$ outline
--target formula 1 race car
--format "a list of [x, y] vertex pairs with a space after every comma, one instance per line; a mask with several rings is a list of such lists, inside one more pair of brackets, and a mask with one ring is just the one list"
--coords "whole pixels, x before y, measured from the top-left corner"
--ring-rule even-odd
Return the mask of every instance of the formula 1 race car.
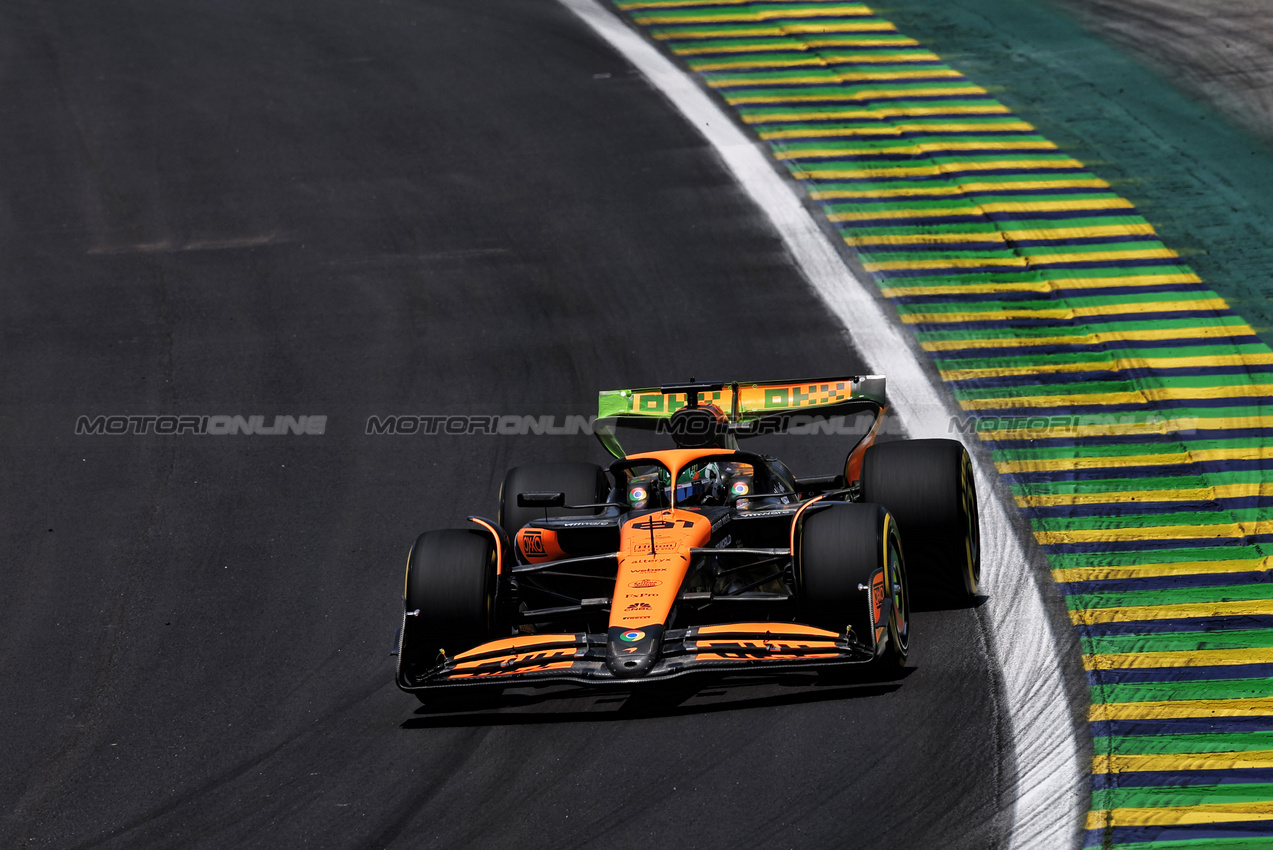
[[[693, 383], [602, 393], [595, 432], [616, 460], [607, 469], [581, 462], [523, 465], [506, 473], [496, 520], [473, 516], [468, 529], [421, 533], [408, 554], [396, 683], [428, 704], [510, 685], [560, 683], [637, 685], [698, 672], [727, 673], [864, 666], [878, 674], [894, 673], [907, 662], [912, 588], [959, 603], [977, 595], [980, 572], [978, 509], [969, 455], [954, 440], [874, 441], [887, 410], [882, 376], [760, 383]], [[868, 423], [833, 474], [800, 479], [775, 457], [739, 450], [739, 439], [789, 431], [812, 418], [864, 416]], [[618, 440], [622, 430], [667, 435], [676, 448], [627, 455]]]

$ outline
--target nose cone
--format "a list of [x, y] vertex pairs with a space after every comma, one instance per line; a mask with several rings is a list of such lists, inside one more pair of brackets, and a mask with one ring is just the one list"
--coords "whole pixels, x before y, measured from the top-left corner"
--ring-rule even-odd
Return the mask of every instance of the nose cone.
[[661, 637], [665, 627], [661, 625], [652, 625], [635, 629], [611, 627], [608, 632], [606, 665], [615, 677], [623, 679], [639, 678], [648, 674], [659, 658], [661, 645]]

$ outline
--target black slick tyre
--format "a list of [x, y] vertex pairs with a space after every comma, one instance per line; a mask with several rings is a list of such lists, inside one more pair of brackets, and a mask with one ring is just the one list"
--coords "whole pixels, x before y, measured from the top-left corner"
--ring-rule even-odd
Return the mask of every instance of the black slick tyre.
[[[874, 664], [878, 673], [894, 673], [905, 665], [909, 647], [909, 593], [901, 542], [895, 523], [881, 504], [839, 503], [812, 511], [799, 528], [796, 566], [802, 623], [840, 632], [850, 629], [855, 639], [867, 646], [884, 645], [878, 649]], [[887, 623], [878, 623], [885, 599], [890, 600]]]
[[869, 447], [864, 456], [861, 481], [862, 500], [884, 505], [897, 521], [906, 548], [908, 568], [914, 584], [914, 597], [940, 604], [967, 604], [979, 593], [981, 569], [981, 546], [977, 498], [971, 462], [966, 449], [957, 441], [937, 439], [892, 442]]
[[412, 688], [429, 671], [446, 659], [495, 637], [495, 615], [494, 598], [497, 578], [494, 546], [488, 533], [465, 530], [428, 531], [418, 537], [409, 554], [405, 585], [403, 634], [399, 654], [398, 680], [400, 685]]
[[[517, 506], [517, 494], [529, 492], [561, 492], [565, 494], [565, 504], [594, 504], [606, 501], [610, 485], [603, 470], [595, 464], [583, 462], [561, 462], [528, 464], [513, 468], [506, 475], [500, 491], [500, 505], [498, 521], [512, 541], [520, 529], [529, 522], [544, 518], [543, 508], [525, 508]], [[548, 512], [553, 516], [589, 516], [598, 513], [596, 509], [578, 510], [554, 508]]]

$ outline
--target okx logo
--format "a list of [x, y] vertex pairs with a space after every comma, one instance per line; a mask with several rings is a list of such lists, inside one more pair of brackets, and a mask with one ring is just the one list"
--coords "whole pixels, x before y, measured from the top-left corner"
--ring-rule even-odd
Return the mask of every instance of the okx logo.
[[522, 537], [522, 546], [524, 554], [528, 556], [536, 556], [546, 554], [545, 550], [542, 532], [534, 530], [528, 530], [523, 532]]

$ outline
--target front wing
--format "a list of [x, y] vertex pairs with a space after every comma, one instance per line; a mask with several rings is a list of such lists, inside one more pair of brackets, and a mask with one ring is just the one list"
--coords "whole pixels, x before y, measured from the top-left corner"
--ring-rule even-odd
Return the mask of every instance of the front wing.
[[638, 678], [618, 678], [607, 668], [607, 634], [526, 635], [493, 641], [439, 661], [439, 665], [412, 683], [399, 678], [399, 686], [408, 692], [432, 688], [498, 684], [525, 685], [558, 683], [639, 685], [643, 681], [664, 680], [695, 672], [765, 672], [860, 664], [873, 661], [875, 650], [843, 635], [809, 626], [781, 623], [741, 623], [724, 625], [697, 626], [666, 631], [662, 638], [660, 656], [647, 674]]

